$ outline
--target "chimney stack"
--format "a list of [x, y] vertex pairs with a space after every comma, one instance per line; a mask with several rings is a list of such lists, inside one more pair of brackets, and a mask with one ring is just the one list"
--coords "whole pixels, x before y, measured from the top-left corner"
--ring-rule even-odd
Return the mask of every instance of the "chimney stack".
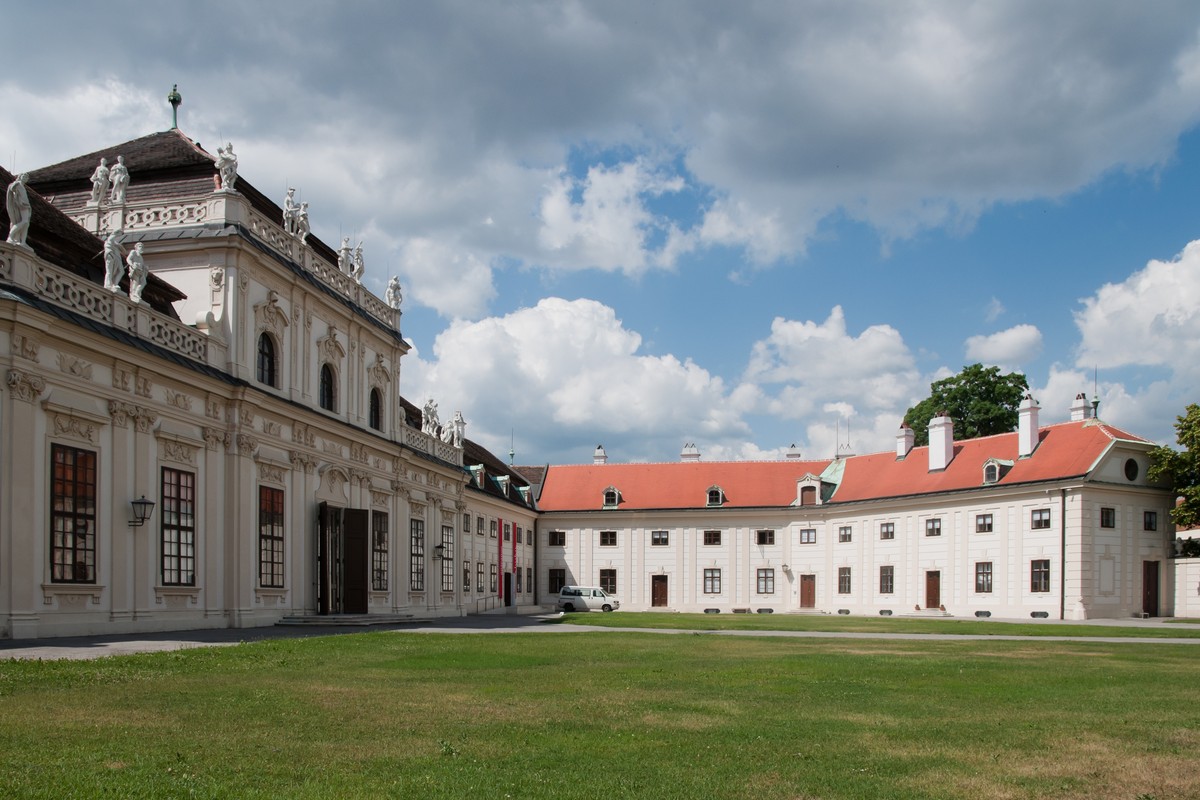
[[914, 446], [915, 440], [915, 433], [907, 424], [902, 422], [899, 433], [896, 438], [896, 456], [897, 460], [903, 460]]
[[802, 452], [794, 442], [786, 452], [786, 459], [802, 459]]
[[1090, 405], [1086, 397], [1085, 393], [1078, 393], [1071, 407], [1071, 421], [1082, 421], [1090, 418]]
[[699, 461], [701, 457], [701, 454], [697, 446], [693, 443], [686, 443], [680, 455], [681, 461], [687, 462], [692, 461]]
[[607, 455], [602, 445], [598, 445], [594, 451], [593, 462], [594, 465], [602, 465], [607, 463]]
[[953, 421], [944, 410], [939, 412], [937, 416], [931, 419], [929, 425], [929, 472], [945, 470], [954, 457]]
[[1019, 423], [1018, 428], [1018, 454], [1020, 458], [1026, 458], [1032, 455], [1039, 442], [1039, 406], [1028, 392], [1018, 408]]

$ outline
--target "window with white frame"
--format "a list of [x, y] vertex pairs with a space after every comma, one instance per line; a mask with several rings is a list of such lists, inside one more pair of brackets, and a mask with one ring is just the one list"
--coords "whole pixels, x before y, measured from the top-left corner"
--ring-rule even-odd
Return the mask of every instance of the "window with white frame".
[[1040, 509], [1033, 509], [1031, 512], [1031, 529], [1049, 529], [1051, 526], [1051, 512], [1049, 508], [1044, 508]]
[[976, 533], [988, 533], [993, 532], [993, 514], [978, 514], [976, 517]]
[[925, 531], [925, 535], [928, 537], [940, 536], [942, 532], [942, 522], [940, 518], [934, 518], [926, 520]]
[[838, 567], [838, 594], [850, 594], [852, 589], [851, 576], [851, 567]]
[[656, 530], [651, 532], [651, 546], [667, 546], [669, 543], [669, 535], [668, 531], [662, 530]]
[[976, 562], [975, 567], [975, 593], [991, 593], [993, 585], [993, 566], [992, 562]]
[[884, 565], [879, 567], [879, 590], [880, 594], [890, 594], [894, 593], [894, 565]]
[[705, 568], [703, 575], [703, 592], [706, 594], [719, 594], [721, 591], [721, 569], [717, 568]]
[[775, 572], [773, 568], [759, 568], [757, 571], [757, 594], [774, 594], [775, 590]]
[[895, 524], [891, 522], [880, 523], [879, 534], [879, 538], [882, 540], [890, 540], [895, 538]]
[[838, 533], [838, 539], [839, 543], [848, 543], [852, 541], [852, 526], [840, 526]]
[[816, 529], [808, 528], [799, 530], [800, 540], [800, 544], [816, 544]]

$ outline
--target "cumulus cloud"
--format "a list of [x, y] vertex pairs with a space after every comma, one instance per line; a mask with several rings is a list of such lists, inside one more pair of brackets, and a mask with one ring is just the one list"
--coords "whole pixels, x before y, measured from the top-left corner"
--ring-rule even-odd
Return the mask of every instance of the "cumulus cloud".
[[404, 391], [418, 397], [431, 395], [459, 405], [471, 426], [467, 433], [500, 453], [508, 449], [508, 440], [500, 433], [514, 430], [528, 451], [543, 459], [581, 461], [580, 443], [600, 437], [613, 458], [637, 460], [676, 450], [685, 440], [732, 444], [745, 439], [750, 431], [743, 418], [746, 393], [730, 392], [723, 381], [689, 360], [641, 354], [641, 335], [624, 327], [612, 309], [594, 301], [547, 298], [531, 308], [475, 322], [459, 321], [450, 325], [433, 343], [435, 361], [407, 374]]
[[1038, 356], [1041, 352], [1043, 344], [1042, 334], [1035, 325], [1023, 324], [989, 335], [978, 335], [968, 338], [965, 344], [966, 355], [969, 360], [1011, 369], [1015, 369]]

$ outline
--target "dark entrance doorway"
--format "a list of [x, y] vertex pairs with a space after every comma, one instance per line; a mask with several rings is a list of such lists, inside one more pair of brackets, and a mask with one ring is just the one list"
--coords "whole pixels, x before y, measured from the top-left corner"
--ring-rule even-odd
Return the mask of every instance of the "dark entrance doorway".
[[319, 504], [317, 569], [318, 579], [318, 614], [368, 614], [369, 559], [369, 515], [366, 510], [338, 508], [323, 502]]
[[936, 609], [940, 607], [940, 571], [926, 571], [925, 608]]
[[505, 606], [514, 606], [513, 585], [513, 574], [510, 572], [505, 572], [503, 579], [504, 602]]
[[1143, 598], [1142, 611], [1153, 618], [1159, 616], [1159, 561], [1143, 561]]
[[653, 575], [651, 578], [651, 603], [652, 607], [666, 607], [668, 604], [668, 576], [664, 575]]
[[815, 608], [816, 584], [816, 575], [812, 574], [804, 574], [800, 576], [800, 608]]

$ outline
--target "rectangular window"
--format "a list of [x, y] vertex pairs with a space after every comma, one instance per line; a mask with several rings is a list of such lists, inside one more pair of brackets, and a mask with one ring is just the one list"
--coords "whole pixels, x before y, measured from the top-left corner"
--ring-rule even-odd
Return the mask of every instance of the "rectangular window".
[[816, 529], [800, 529], [800, 544], [816, 544]]
[[886, 523], [880, 523], [879, 538], [882, 540], [891, 540], [895, 538], [895, 524], [890, 522]]
[[195, 586], [195, 473], [163, 467], [162, 472], [161, 501], [161, 580], [163, 586]]
[[533, 581], [532, 567], [526, 567], [526, 592], [531, 594], [534, 590]]
[[425, 560], [424, 521], [419, 519], [411, 519], [410, 524], [410, 591], [423, 591], [425, 587]]
[[1049, 529], [1051, 526], [1051, 513], [1049, 508], [1043, 509], [1035, 509], [1031, 511], [1031, 529]]
[[466, 560], [462, 561], [463, 567], [462, 577], [463, 585], [463, 589], [464, 593], [469, 593], [471, 590], [471, 584], [470, 561]]
[[519, 566], [514, 569], [515, 577], [515, 593], [523, 593], [523, 575], [522, 570]]
[[259, 586], [266, 588], [284, 588], [284, 493], [281, 489], [259, 486]]
[[443, 592], [454, 592], [454, 543], [453, 539], [454, 529], [449, 525], [443, 525], [442, 531], [441, 588]]
[[890, 594], [894, 593], [894, 565], [882, 565], [879, 570], [879, 590], [880, 594]]
[[481, 516], [476, 516], [476, 532], [478, 536], [484, 536], [485, 528], [485, 519]]
[[617, 543], [617, 536], [615, 531], [600, 531], [600, 546], [611, 547], [615, 547]]
[[667, 546], [669, 543], [669, 535], [667, 531], [651, 531], [651, 546]]
[[523, 543], [523, 529], [519, 526], [514, 526], [515, 530], [515, 535], [516, 543], [520, 544]]
[[497, 564], [489, 564], [489, 572], [490, 592], [493, 594], [497, 593]]
[[1100, 510], [1100, 526], [1103, 528], [1116, 528], [1116, 520], [1115, 509], [1110, 507], [1102, 507]]
[[566, 544], [566, 535], [565, 531], [548, 531], [548, 546], [564, 547]]
[[617, 594], [617, 569], [601, 569], [599, 575], [600, 588], [608, 594]]
[[471, 517], [469, 513], [464, 513], [462, 516], [462, 526], [463, 534], [467, 535], [471, 533]]
[[562, 568], [552, 568], [548, 570], [548, 578], [547, 589], [552, 594], [558, 594], [566, 583], [566, 570]]
[[490, 538], [497, 538], [497, 521], [493, 519], [489, 521], [489, 534]]
[[703, 578], [703, 590], [705, 594], [719, 594], [721, 591], [721, 570], [718, 568], [705, 568]]
[[757, 594], [774, 594], [775, 590], [775, 574], [774, 569], [769, 568], [757, 569]]
[[838, 567], [838, 594], [850, 594], [852, 589], [851, 576], [851, 567]]
[[1050, 592], [1050, 561], [1046, 559], [1031, 561], [1031, 575], [1030, 592]]
[[942, 531], [941, 522], [940, 518], [934, 518], [926, 521], [925, 535], [929, 537], [940, 536]]
[[503, 541], [507, 542], [511, 541], [511, 524], [506, 521], [503, 525]]
[[50, 547], [51, 581], [55, 583], [94, 583], [96, 579], [96, 507], [97, 485], [96, 456], [94, 452], [53, 444], [51, 458], [51, 543]]
[[992, 562], [976, 562], [975, 567], [975, 593], [991, 593], [993, 580], [993, 567]]
[[993, 514], [980, 514], [976, 516], [976, 533], [988, 533], [993, 532]]
[[849, 526], [839, 527], [838, 538], [839, 543], [847, 543], [852, 541], [852, 528]]
[[703, 532], [703, 544], [707, 546], [717, 546], [721, 545], [722, 539], [722, 532], [718, 530], [707, 530]]
[[1149, 531], [1157, 531], [1157, 511], [1144, 511], [1144, 530]]
[[761, 546], [775, 545], [775, 530], [758, 530], [756, 536], [757, 544]]
[[388, 573], [389, 561], [389, 518], [387, 513], [374, 511], [371, 515], [372, 533], [372, 589], [376, 591], [387, 591], [389, 577]]
[[484, 590], [484, 562], [480, 561], [476, 563], [476, 584], [475, 586], [476, 592], [482, 593]]

